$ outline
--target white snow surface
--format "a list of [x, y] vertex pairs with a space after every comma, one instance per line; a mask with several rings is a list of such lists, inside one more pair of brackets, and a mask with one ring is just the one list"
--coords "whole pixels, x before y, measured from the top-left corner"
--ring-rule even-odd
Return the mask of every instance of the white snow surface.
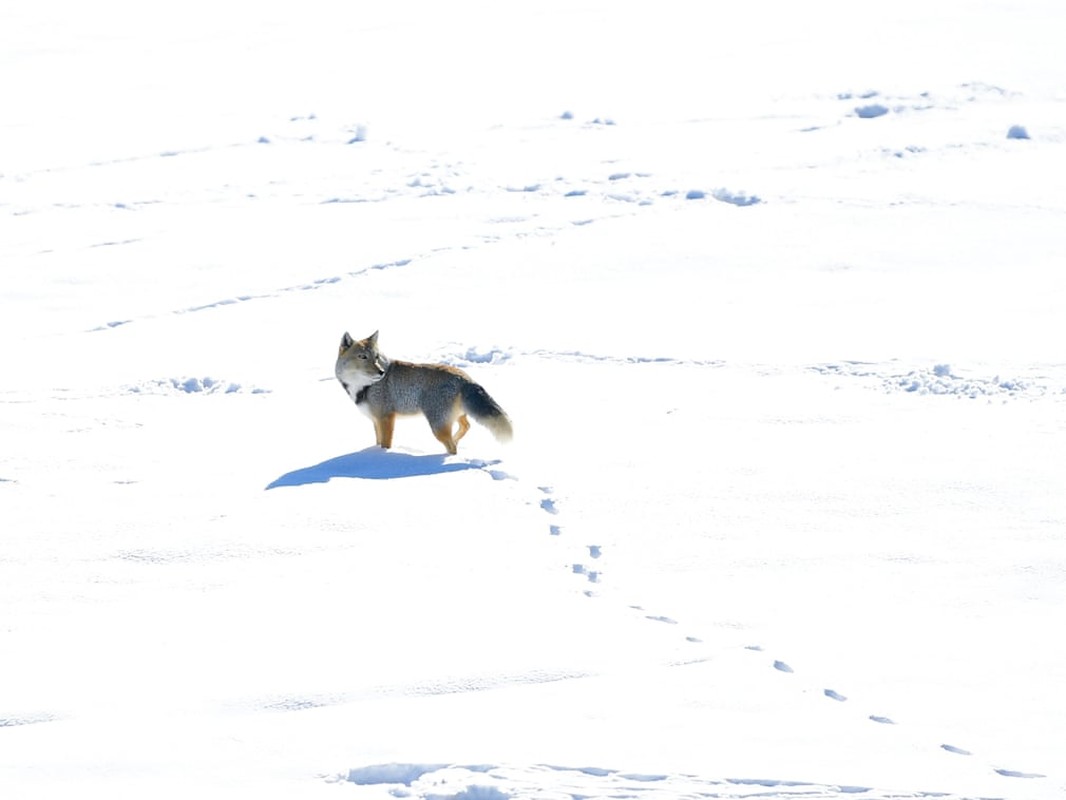
[[[16, 2], [0, 10], [0, 798], [413, 798], [427, 800], [929, 797], [1047, 800], [1066, 797], [1066, 131], [1066, 8], [1059, 0], [626, 4], [601, 0], [494, 3], [186, 2], [170, 7], [116, 0]], [[388, 453], [332, 375], [338, 341], [376, 331], [388, 357], [461, 365], [510, 413], [516, 439], [502, 446], [477, 424], [449, 458], [420, 419], [401, 419]]]

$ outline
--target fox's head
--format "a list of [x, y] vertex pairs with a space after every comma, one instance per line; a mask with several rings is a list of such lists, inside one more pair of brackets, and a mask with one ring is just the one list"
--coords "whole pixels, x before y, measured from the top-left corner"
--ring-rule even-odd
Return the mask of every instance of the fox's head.
[[336, 375], [348, 393], [352, 395], [381, 379], [384, 375], [388, 365], [388, 359], [377, 350], [377, 331], [363, 340], [354, 340], [346, 331], [341, 340], [335, 369]]

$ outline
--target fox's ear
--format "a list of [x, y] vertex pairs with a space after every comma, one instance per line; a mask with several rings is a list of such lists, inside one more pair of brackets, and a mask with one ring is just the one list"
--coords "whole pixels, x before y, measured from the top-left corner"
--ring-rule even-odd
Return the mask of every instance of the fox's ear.
[[366, 340], [367, 344], [371, 346], [375, 346], [377, 341], [379, 331], [375, 331], [374, 333], [369, 336]]
[[354, 343], [353, 339], [348, 332], [344, 332], [340, 346], [341, 351], [345, 350], [351, 347]]

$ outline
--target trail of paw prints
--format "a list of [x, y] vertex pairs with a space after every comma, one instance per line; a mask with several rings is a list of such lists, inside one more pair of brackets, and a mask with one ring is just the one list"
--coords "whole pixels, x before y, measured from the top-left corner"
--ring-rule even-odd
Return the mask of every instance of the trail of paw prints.
[[[573, 574], [581, 578], [589, 585], [584, 588], [584, 594], [589, 597], [597, 596], [592, 585], [599, 584], [602, 578], [602, 572], [597, 563], [603, 554], [603, 547], [599, 544], [588, 544], [583, 546], [583, 555], [580, 559], [574, 558], [567, 567]], [[560, 538], [564, 536], [564, 527], [560, 522], [561, 510], [554, 493], [554, 488], [548, 485], [538, 485], [537, 490], [537, 505], [549, 519], [546, 530], [549, 537]], [[472, 463], [496, 481], [513, 480], [518, 481], [518, 477], [499, 468], [500, 461], [478, 461]]]
[[[645, 620], [656, 623], [669, 626], [680, 626], [680, 621], [666, 614], [651, 613], [644, 606], [637, 604], [629, 605], [630, 610], [634, 611], [642, 615]], [[695, 644], [701, 644], [705, 641], [700, 637], [693, 635], [687, 634], [682, 637], [686, 643]]]
[[[827, 699], [839, 703], [845, 703], [849, 701], [848, 696], [833, 688], [822, 688], [821, 695]], [[780, 659], [773, 659], [770, 665], [776, 672], [794, 676], [795, 671], [789, 663]], [[869, 714], [866, 719], [879, 724], [888, 725], [896, 725], [895, 721], [889, 717], [875, 714]], [[761, 654], [765, 652], [763, 647], [759, 645], [749, 645], [744, 648], [751, 652]]]
[[[603, 571], [597, 562], [603, 555], [603, 546], [598, 544], [587, 544], [584, 560], [574, 562], [569, 566], [573, 574], [582, 577], [590, 584], [600, 584], [603, 579]], [[540, 494], [539, 504], [541, 509], [553, 519], [548, 528], [549, 534], [553, 536], [562, 536], [565, 528], [556, 521], [560, 514], [560, 508], [552, 486], [542, 485], [537, 487]], [[647, 612], [641, 605], [630, 605], [631, 609], [642, 614], [646, 620], [667, 625], [679, 625], [678, 621], [667, 615]], [[597, 593], [592, 586], [585, 587], [584, 594], [588, 597], [596, 597]], [[703, 643], [701, 638], [689, 635], [685, 637], [685, 641], [691, 643]]]
[[[573, 574], [583, 577], [589, 584], [600, 584], [603, 578], [603, 572], [597, 562], [603, 555], [603, 546], [598, 544], [586, 544], [585, 559], [571, 563], [570, 568]], [[553, 519], [548, 528], [550, 536], [562, 536], [564, 527], [558, 523], [557, 519], [560, 514], [560, 507], [554, 495], [553, 487], [541, 484], [538, 488], [540, 495], [539, 505], [541, 509]], [[631, 609], [644, 614], [645, 619], [662, 624], [677, 625], [678, 621], [664, 614], [646, 613], [642, 606], [632, 605]], [[587, 587], [583, 593], [588, 597], [597, 597], [596, 591], [591, 587]], [[699, 644], [702, 640], [693, 636], [687, 636], [686, 641]]]
[[[602, 571], [594, 564], [603, 554], [602, 546], [598, 544], [584, 545], [585, 551], [585, 558], [571, 563], [570, 569], [573, 574], [582, 578], [589, 584], [599, 584], [602, 578]], [[554, 489], [550, 486], [542, 485], [537, 487], [540, 494], [539, 506], [552, 520], [548, 525], [548, 534], [553, 537], [561, 537], [564, 533], [564, 527], [559, 523], [560, 507], [554, 495]], [[584, 594], [588, 597], [597, 596], [591, 585], [584, 589]]]
[[[935, 741], [928, 746], [952, 758], [973, 758], [979, 768], [987, 769], [1004, 778], [1030, 780], [1047, 778], [1043, 773], [1005, 768], [983, 758], [970, 749], [953, 742]], [[603, 556], [603, 547], [597, 544], [586, 545], [585, 558], [570, 565], [570, 571], [592, 584], [600, 584], [604, 574], [596, 562]], [[550, 519], [547, 529], [549, 536], [558, 537], [564, 535], [564, 528], [559, 522], [561, 511], [552, 486], [540, 484], [537, 488], [539, 507]], [[744, 649], [767, 660], [769, 668], [778, 674], [790, 679], [803, 680], [803, 676], [788, 661], [778, 658], [768, 658], [762, 645], [748, 645]], [[827, 702], [843, 706], [854, 706], [855, 702], [845, 693], [834, 687], [825, 686], [817, 688], [808, 683], [798, 687], [802, 692], [817, 691]], [[628, 608], [640, 614], [648, 621], [670, 626], [681, 626], [678, 620], [666, 614], [652, 612], [640, 605], [633, 604]], [[905, 732], [908, 727], [892, 717], [881, 713], [864, 713], [865, 720], [871, 724]], [[514, 479], [511, 475], [492, 469], [488, 464], [483, 466], [495, 480]], [[683, 635], [687, 643], [700, 644], [704, 639], [691, 635]], [[595, 598], [596, 594], [591, 587], [585, 589], [586, 596]]]
[[0, 729], [20, 727], [56, 721], [59, 717], [50, 713], [14, 714], [5, 714], [0, 711]]
[[[590, 543], [582, 546], [581, 557], [574, 557], [566, 567], [575, 576], [584, 581], [583, 594], [591, 598], [600, 596], [595, 587], [604, 581], [604, 573], [600, 559], [604, 557], [604, 546], [597, 543]], [[553, 486], [543, 484], [537, 486], [536, 504], [547, 517], [547, 532], [550, 537], [560, 538], [565, 536], [565, 526], [561, 523], [562, 511]], [[495, 481], [512, 480], [519, 480], [518, 477], [499, 468], [500, 461], [473, 461], [473, 465], [490, 475]], [[631, 609], [642, 614], [646, 620], [667, 625], [679, 625], [678, 621], [667, 615], [648, 612], [640, 605], [630, 605]], [[686, 642], [695, 644], [703, 641], [700, 637], [690, 635], [685, 637]]]
[[[988, 760], [978, 756], [976, 760], [986, 768], [1005, 778], [1024, 779], [1041, 779], [1047, 777], [1043, 773], [1024, 771], [1000, 767]], [[950, 742], [940, 742], [934, 746], [939, 751], [953, 756], [970, 757], [977, 756], [974, 751]], [[841, 704], [849, 702], [848, 696], [833, 688], [822, 688], [821, 693], [827, 700]], [[868, 721], [881, 726], [894, 727], [899, 724], [893, 717], [872, 713], [865, 716]], [[776, 672], [794, 676], [796, 672], [789, 663], [779, 659], [773, 659], [770, 665]], [[763, 647], [753, 644], [745, 649], [757, 653], [763, 653]], [[901, 730], [906, 730], [905, 726], [900, 725]]]

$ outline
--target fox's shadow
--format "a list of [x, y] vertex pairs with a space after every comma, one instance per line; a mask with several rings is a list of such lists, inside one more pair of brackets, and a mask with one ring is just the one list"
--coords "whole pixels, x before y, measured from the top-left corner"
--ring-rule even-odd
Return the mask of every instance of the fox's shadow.
[[267, 485], [266, 489], [328, 482], [331, 478], [357, 478], [381, 480], [428, 475], [482, 468], [485, 464], [479, 461], [448, 461], [449, 456], [442, 454], [415, 454], [398, 451], [386, 451], [378, 447], [372, 447], [356, 452], [336, 457], [312, 466], [303, 467], [284, 474]]

